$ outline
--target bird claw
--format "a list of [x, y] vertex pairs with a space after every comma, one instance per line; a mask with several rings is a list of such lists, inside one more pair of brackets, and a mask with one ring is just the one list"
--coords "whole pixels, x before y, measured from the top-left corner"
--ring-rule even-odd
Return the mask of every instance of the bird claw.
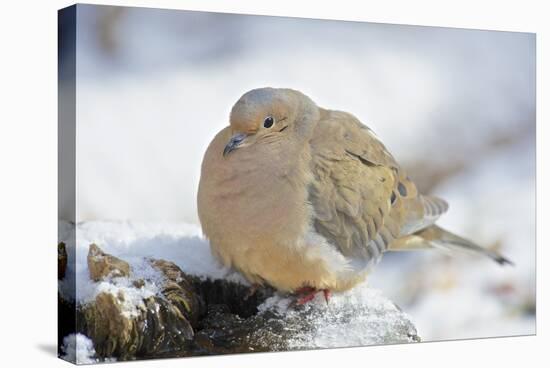
[[315, 298], [316, 292], [312, 292], [312, 293], [307, 294], [297, 299], [296, 304], [297, 305], [303, 305], [309, 302]]
[[321, 290], [311, 287], [301, 287], [294, 292], [301, 296], [296, 300], [295, 305], [303, 305], [313, 300], [318, 292], [322, 291], [324, 297], [327, 304], [328, 305], [331, 295], [331, 291], [328, 289], [321, 289]]
[[322, 289], [325, 300], [328, 306], [329, 300], [331, 298], [332, 294], [330, 290], [328, 289]]

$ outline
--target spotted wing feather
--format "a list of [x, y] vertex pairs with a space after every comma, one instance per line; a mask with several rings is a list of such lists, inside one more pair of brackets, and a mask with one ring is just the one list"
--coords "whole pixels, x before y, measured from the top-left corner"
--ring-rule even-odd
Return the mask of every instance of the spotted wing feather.
[[343, 112], [324, 110], [311, 143], [313, 180], [310, 186], [309, 196], [314, 212], [313, 224], [316, 231], [323, 236], [345, 256], [367, 260], [377, 260], [393, 240], [430, 225], [447, 209], [446, 203], [438, 198], [422, 196], [418, 194], [415, 184], [409, 179], [374, 133], [351, 115]]

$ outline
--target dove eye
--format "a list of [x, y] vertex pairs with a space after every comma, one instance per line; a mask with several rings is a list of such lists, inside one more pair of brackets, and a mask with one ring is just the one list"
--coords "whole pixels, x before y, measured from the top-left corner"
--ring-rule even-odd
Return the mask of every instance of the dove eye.
[[266, 128], [271, 128], [273, 126], [274, 122], [274, 121], [273, 117], [269, 116], [265, 118], [263, 126]]

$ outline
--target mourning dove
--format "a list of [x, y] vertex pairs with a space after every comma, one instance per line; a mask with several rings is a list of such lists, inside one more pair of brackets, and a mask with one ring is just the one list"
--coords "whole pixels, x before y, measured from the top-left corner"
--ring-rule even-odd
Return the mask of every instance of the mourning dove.
[[309, 98], [298, 91], [287, 89], [262, 88], [249, 91], [236, 102], [230, 114], [230, 125], [219, 132], [210, 144], [203, 159], [198, 195], [198, 212], [204, 234], [209, 240], [213, 254], [227, 266], [237, 269], [254, 285], [267, 284], [283, 292], [305, 292], [304, 300], [310, 300], [317, 291], [324, 291], [327, 299], [330, 291], [344, 291], [363, 281], [371, 267], [387, 251], [437, 247], [463, 249], [487, 255], [499, 263], [510, 263], [504, 257], [444, 230], [433, 224], [449, 207], [441, 198], [419, 194], [415, 185], [372, 131], [349, 113], [320, 108]]

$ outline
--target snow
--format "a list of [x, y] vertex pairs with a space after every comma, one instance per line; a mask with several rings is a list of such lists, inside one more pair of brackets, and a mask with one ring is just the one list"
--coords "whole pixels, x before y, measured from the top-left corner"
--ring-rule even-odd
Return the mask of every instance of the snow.
[[[185, 273], [205, 278], [217, 279], [222, 278], [246, 284], [248, 283], [242, 276], [222, 266], [211, 254], [208, 242], [201, 235], [200, 228], [196, 225], [181, 223], [155, 223], [93, 221], [80, 223], [75, 227], [66, 222], [59, 222], [60, 241], [66, 242], [68, 256], [67, 273], [65, 279], [59, 282], [60, 293], [71, 300], [75, 299], [74, 291], [76, 281], [76, 301], [83, 304], [92, 300], [101, 292], [107, 292], [116, 295], [122, 291], [125, 296], [124, 306], [128, 316], [136, 315], [138, 309], [142, 304], [142, 299], [159, 293], [162, 277], [148, 262], [148, 258], [163, 259], [176, 263]], [[89, 244], [96, 243], [105, 252], [127, 261], [131, 268], [131, 278], [114, 278], [96, 282], [90, 281], [87, 259]], [[132, 282], [139, 279], [146, 281], [141, 289], [133, 287]], [[76, 239], [76, 248], [73, 242], [70, 238]]]
[[60, 358], [76, 364], [91, 364], [99, 362], [95, 357], [96, 353], [94, 348], [93, 343], [89, 338], [82, 334], [78, 333], [79, 334], [71, 334], [67, 336], [63, 339], [63, 344], [62, 349], [63, 353]]
[[[59, 282], [61, 293], [66, 297], [64, 293], [76, 284], [76, 302], [82, 306], [91, 301], [101, 292], [125, 296], [119, 299], [123, 315], [128, 318], [136, 317], [145, 307], [143, 299], [160, 293], [163, 276], [151, 266], [147, 259], [151, 257], [173, 261], [186, 273], [205, 278], [217, 279], [222, 278], [238, 282], [247, 283], [241, 276], [221, 266], [211, 255], [208, 242], [200, 236], [200, 230], [197, 226], [181, 223], [143, 223], [92, 221], [78, 224], [74, 227], [65, 222], [60, 223], [61, 240], [67, 242], [76, 235], [76, 245], [68, 246], [68, 267], [65, 279]], [[410, 317], [398, 309], [395, 304], [381, 294], [363, 284], [348, 292], [333, 295], [328, 306], [320, 292], [313, 301], [300, 310], [288, 305], [296, 298], [276, 294], [259, 306], [259, 313], [273, 312], [284, 318], [288, 327], [295, 330], [285, 342], [289, 349], [343, 347], [415, 341], [416, 331]], [[97, 282], [90, 280], [86, 258], [90, 243], [96, 243], [103, 251], [129, 262], [131, 268], [130, 277], [115, 277]], [[76, 359], [80, 363], [92, 363], [97, 362], [92, 342], [81, 334], [67, 336], [64, 341], [64, 359]], [[137, 288], [132, 283], [137, 280], [145, 280], [143, 287]]]
[[334, 294], [327, 305], [322, 293], [318, 293], [313, 301], [305, 305], [303, 311], [290, 305], [294, 299], [277, 295], [266, 300], [259, 308], [260, 313], [272, 311], [288, 320], [298, 320], [305, 321], [307, 328], [300, 329], [299, 333], [288, 342], [291, 349], [333, 348], [372, 345], [390, 343], [410, 342], [415, 341], [416, 331], [409, 316], [397, 308], [395, 304], [382, 295], [380, 291], [369, 288], [363, 283], [350, 291]]
[[[160, 290], [159, 287], [162, 281], [159, 273], [153, 273], [153, 277], [159, 279], [158, 284], [145, 279], [143, 287], [137, 288], [132, 284], [135, 279], [143, 279], [141, 273], [137, 272], [130, 278], [119, 278], [109, 279], [95, 283], [87, 281], [80, 282], [77, 291], [77, 297], [80, 302], [84, 304], [94, 300], [97, 295], [101, 293], [108, 293], [114, 296], [124, 295], [122, 300], [118, 299], [122, 315], [127, 318], [136, 317], [140, 315], [140, 311], [145, 310], [145, 304], [143, 300], [152, 296], [159, 295]], [[147, 264], [145, 261], [137, 266], [144, 266]], [[135, 264], [133, 264], [133, 270], [137, 269]]]

